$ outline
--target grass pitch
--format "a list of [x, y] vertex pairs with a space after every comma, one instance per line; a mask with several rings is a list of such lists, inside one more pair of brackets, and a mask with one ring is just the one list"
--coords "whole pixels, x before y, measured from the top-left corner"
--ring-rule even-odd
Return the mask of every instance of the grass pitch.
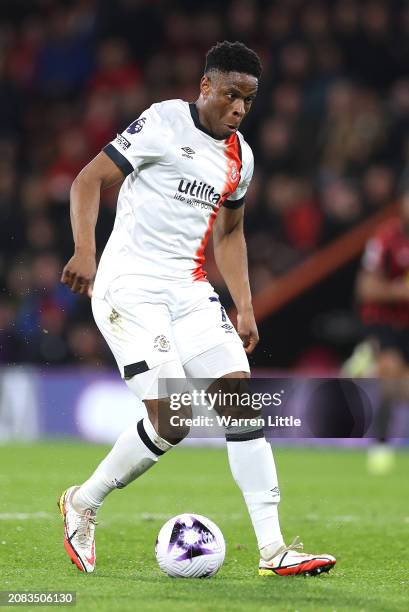
[[[330, 574], [314, 578], [259, 577], [257, 573], [258, 555], [254, 536], [241, 495], [230, 475], [225, 450], [181, 448], [171, 452], [137, 482], [122, 491], [113, 492], [100, 512], [97, 533], [98, 568], [94, 574], [81, 574], [70, 562], [62, 546], [62, 523], [55, 502], [62, 489], [84, 480], [107, 451], [104, 447], [65, 442], [0, 447], [0, 590], [77, 591], [77, 604], [73, 610], [95, 611], [232, 611], [324, 611], [355, 610], [373, 612], [403, 611], [409, 609], [409, 568], [407, 552], [409, 529], [408, 481], [409, 453], [399, 452], [395, 472], [385, 477], [370, 477], [365, 470], [365, 452], [319, 449], [278, 449], [275, 453], [282, 493], [281, 522], [287, 542], [299, 533], [307, 551], [334, 553], [339, 561]], [[202, 580], [171, 579], [161, 574], [154, 557], [154, 544], [158, 531], [165, 520], [176, 514], [189, 511], [207, 515], [220, 526], [226, 539], [227, 552], [224, 566], [214, 578]]]

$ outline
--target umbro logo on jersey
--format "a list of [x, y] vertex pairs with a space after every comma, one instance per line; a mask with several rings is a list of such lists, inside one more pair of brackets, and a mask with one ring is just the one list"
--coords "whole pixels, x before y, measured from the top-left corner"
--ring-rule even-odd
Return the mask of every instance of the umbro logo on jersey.
[[195, 154], [195, 151], [189, 147], [187, 145], [186, 147], [182, 147], [181, 150], [185, 152], [181, 155], [189, 159], [193, 159], [193, 155]]

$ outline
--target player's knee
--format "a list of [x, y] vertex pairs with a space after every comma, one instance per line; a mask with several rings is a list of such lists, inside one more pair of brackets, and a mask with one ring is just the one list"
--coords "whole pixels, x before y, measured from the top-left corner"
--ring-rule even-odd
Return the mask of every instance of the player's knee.
[[248, 372], [235, 372], [219, 379], [212, 384], [207, 392], [215, 398], [214, 408], [221, 416], [237, 419], [251, 419], [255, 416], [254, 411], [251, 406], [251, 397]]
[[175, 412], [166, 410], [158, 413], [158, 428], [157, 430], [159, 435], [173, 445], [179, 444], [185, 437], [187, 437], [190, 431], [190, 425], [192, 417], [191, 407], [189, 406]]
[[182, 405], [176, 410], [170, 408], [170, 400], [163, 401], [157, 413], [157, 430], [159, 435], [173, 445], [180, 443], [189, 434], [192, 415], [191, 405]]
[[380, 378], [385, 379], [394, 379], [402, 377], [404, 374], [406, 369], [406, 365], [402, 355], [396, 350], [391, 349], [389, 350], [385, 350], [380, 353], [377, 360], [377, 373]]
[[187, 437], [190, 432], [190, 427], [183, 425], [184, 426], [172, 427], [167, 434], [166, 440], [174, 446], [180, 443], [183, 439]]

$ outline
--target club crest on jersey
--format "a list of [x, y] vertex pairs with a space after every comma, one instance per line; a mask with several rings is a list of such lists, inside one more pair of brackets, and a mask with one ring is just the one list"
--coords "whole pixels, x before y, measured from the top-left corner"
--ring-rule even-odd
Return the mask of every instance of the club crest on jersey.
[[232, 162], [230, 171], [230, 175], [231, 181], [235, 182], [238, 176], [238, 170], [237, 166], [235, 162]]
[[159, 335], [155, 338], [154, 343], [154, 349], [158, 350], [160, 352], [169, 352], [170, 348], [170, 343], [168, 339], [167, 339], [165, 335]]

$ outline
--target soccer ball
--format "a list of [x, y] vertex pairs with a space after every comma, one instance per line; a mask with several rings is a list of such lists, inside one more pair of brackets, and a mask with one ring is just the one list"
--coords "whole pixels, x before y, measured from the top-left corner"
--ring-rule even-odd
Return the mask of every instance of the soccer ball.
[[170, 518], [162, 527], [157, 538], [155, 552], [160, 569], [170, 577], [193, 577], [200, 578], [213, 576], [219, 570], [223, 563], [225, 555], [225, 542], [222, 532], [212, 521], [205, 517], [197, 514], [190, 514], [186, 513]]

